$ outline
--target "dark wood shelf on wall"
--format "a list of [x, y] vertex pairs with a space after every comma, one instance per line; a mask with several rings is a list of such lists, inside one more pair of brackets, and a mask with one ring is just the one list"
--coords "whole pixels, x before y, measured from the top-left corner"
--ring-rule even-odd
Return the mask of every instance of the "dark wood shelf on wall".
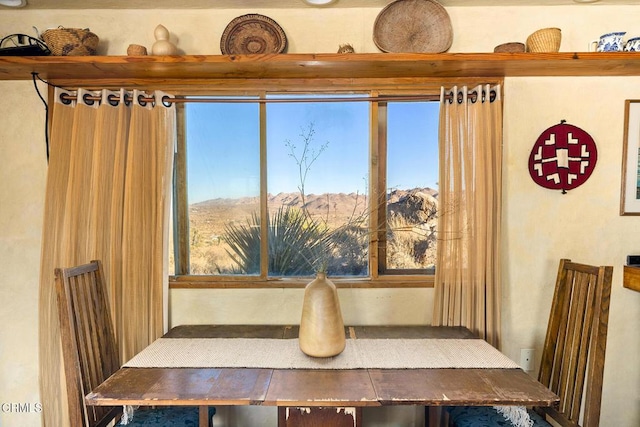
[[444, 78], [546, 76], [640, 76], [640, 53], [628, 52], [594, 53], [586, 52], [562, 53], [469, 53], [413, 54], [368, 53], [360, 54], [288, 54], [232, 55], [138, 56], [94, 56], [0, 57], [0, 80], [27, 80], [32, 78], [32, 73], [38, 73], [41, 78], [53, 81], [115, 81], [174, 82], [178, 80], [253, 79], [321, 79]]

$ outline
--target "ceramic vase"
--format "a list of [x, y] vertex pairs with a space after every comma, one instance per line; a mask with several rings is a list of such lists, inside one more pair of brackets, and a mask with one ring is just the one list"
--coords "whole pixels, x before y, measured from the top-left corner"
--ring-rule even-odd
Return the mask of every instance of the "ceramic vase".
[[300, 349], [306, 354], [313, 357], [330, 357], [338, 355], [344, 350], [346, 343], [345, 330], [337, 292], [335, 285], [327, 278], [325, 273], [319, 272], [314, 280], [306, 286], [304, 296], [302, 314], [299, 331], [299, 341]]

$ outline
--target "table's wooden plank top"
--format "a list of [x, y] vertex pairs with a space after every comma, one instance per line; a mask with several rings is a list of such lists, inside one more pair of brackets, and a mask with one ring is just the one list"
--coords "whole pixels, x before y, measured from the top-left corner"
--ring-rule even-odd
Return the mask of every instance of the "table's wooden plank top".
[[127, 405], [218, 405], [260, 405], [265, 399], [272, 373], [272, 369], [212, 369], [188, 368], [174, 369], [152, 368], [124, 368], [119, 370], [86, 397], [89, 404], [104, 406]]
[[558, 401], [558, 397], [540, 383], [520, 369], [432, 369], [386, 370], [369, 369], [369, 374], [381, 405], [417, 404], [428, 406], [482, 406], [505, 405], [534, 406], [550, 406]]
[[274, 370], [264, 404], [274, 406], [381, 406], [367, 370], [360, 369], [358, 370], [341, 370], [337, 371], [325, 370]]
[[[86, 397], [87, 404], [104, 406], [127, 405], [253, 405], [342, 407], [346, 406], [415, 405], [525, 405], [550, 406], [558, 402], [558, 397], [520, 369], [392, 369], [320, 370], [225, 368], [122, 368]], [[298, 326], [268, 325], [187, 325], [173, 328], [164, 338], [297, 338]], [[345, 328], [348, 338], [475, 338], [467, 328], [419, 326], [357, 326]]]
[[286, 325], [181, 325], [173, 328], [162, 337], [167, 338], [270, 338], [274, 339], [283, 338], [297, 338], [299, 327], [296, 325], [292, 326]]
[[[181, 325], [173, 328], [162, 337], [167, 338], [285, 338], [290, 339], [298, 337], [299, 325]], [[449, 338], [468, 339], [476, 338], [467, 328], [461, 327], [408, 326], [346, 326], [345, 331], [347, 338], [435, 338]]]
[[[352, 334], [355, 334], [355, 338], [380, 339], [404, 338], [415, 339], [472, 339], [477, 338], [471, 331], [463, 327], [445, 327], [423, 326], [356, 326], [347, 328]], [[354, 335], [346, 335], [349, 337]]]

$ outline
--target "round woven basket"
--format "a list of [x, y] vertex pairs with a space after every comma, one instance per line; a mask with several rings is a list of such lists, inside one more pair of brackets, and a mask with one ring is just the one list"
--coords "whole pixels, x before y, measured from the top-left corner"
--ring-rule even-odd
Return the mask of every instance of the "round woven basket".
[[447, 51], [452, 44], [453, 34], [450, 17], [444, 7], [434, 0], [396, 0], [386, 6], [379, 14], [374, 22], [373, 40], [377, 47], [384, 52], [405, 53], [439, 53]]
[[140, 45], [136, 44], [130, 44], [127, 49], [127, 55], [132, 56], [143, 56], [148, 54], [148, 52], [145, 46]]
[[561, 30], [558, 28], [546, 28], [535, 31], [527, 38], [526, 45], [526, 50], [529, 52], [558, 52], [560, 47], [561, 39]]
[[287, 46], [287, 39], [284, 30], [280, 27], [276, 21], [266, 16], [258, 14], [248, 14], [237, 17], [230, 22], [225, 29], [221, 37], [220, 47], [222, 54], [253, 54], [276, 53], [283, 53]]
[[507, 43], [501, 44], [497, 46], [494, 48], [494, 52], [499, 53], [512, 53], [525, 52], [525, 46], [523, 43], [517, 42], [509, 42]]
[[42, 33], [41, 38], [49, 48], [53, 55], [62, 56], [81, 56], [96, 55], [96, 51], [99, 41], [99, 37], [87, 29], [71, 28], [61, 28], [49, 29]]

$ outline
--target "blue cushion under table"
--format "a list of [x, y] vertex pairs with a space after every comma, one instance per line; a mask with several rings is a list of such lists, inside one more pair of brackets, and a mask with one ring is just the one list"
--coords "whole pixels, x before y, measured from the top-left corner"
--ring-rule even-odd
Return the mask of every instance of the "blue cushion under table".
[[[448, 408], [450, 424], [456, 427], [499, 427], [503, 426], [508, 427], [513, 427], [512, 423], [496, 410], [492, 407], [465, 407], [452, 407]], [[538, 414], [534, 411], [529, 410], [528, 413], [531, 419], [534, 422], [533, 427], [549, 427], [550, 425]]]
[[[127, 427], [150, 426], [177, 427], [199, 427], [199, 408], [191, 406], [158, 406], [160, 407], [149, 408], [141, 407], [134, 411], [133, 418], [126, 425]], [[209, 424], [211, 424], [211, 418], [215, 413], [215, 407], [209, 407]], [[123, 426], [122, 419], [116, 426]]]

